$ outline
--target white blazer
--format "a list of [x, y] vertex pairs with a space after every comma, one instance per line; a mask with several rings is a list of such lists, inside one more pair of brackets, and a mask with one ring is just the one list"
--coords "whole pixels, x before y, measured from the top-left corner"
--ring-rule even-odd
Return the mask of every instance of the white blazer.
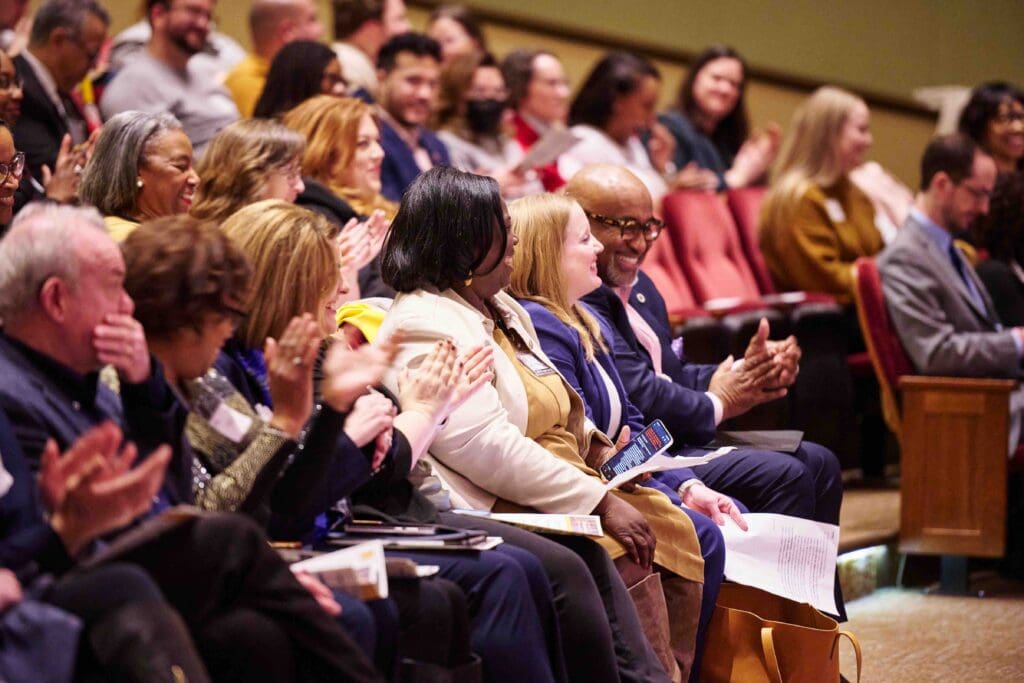
[[[494, 323], [451, 290], [439, 293], [424, 291], [397, 295], [376, 339], [386, 339], [400, 329], [404, 334], [404, 342], [392, 370], [385, 376], [385, 386], [395, 392], [398, 373], [414, 360], [428, 353], [438, 340], [451, 338], [461, 350], [486, 342], [494, 348], [495, 380], [475, 393], [451, 415], [430, 448], [428, 457], [441, 481], [448, 488], [454, 506], [490, 510], [499, 499], [547, 513], [589, 514], [606, 493], [600, 478], [586, 473], [583, 459], [574, 464], [555, 456], [525, 435], [529, 412], [525, 390], [513, 363], [493, 340]], [[511, 296], [500, 292], [492, 301], [508, 328], [516, 330], [541, 362], [558, 372], [543, 353], [528, 314]], [[580, 416], [566, 426], [585, 447], [596, 434], [596, 429]], [[582, 406], [580, 398], [567, 386], [571, 398]], [[574, 417], [583, 415], [582, 410], [573, 410]]]

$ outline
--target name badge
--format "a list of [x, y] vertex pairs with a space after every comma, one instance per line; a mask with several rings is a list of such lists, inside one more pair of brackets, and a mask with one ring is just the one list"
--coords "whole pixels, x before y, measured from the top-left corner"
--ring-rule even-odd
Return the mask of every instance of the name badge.
[[234, 443], [239, 443], [251, 427], [253, 419], [222, 402], [210, 417], [208, 423], [216, 431]]
[[542, 362], [536, 355], [529, 351], [523, 351], [516, 354], [519, 361], [533, 374], [537, 377], [542, 377], [555, 374], [557, 372]]
[[825, 202], [825, 209], [832, 221], [838, 223], [846, 221], [846, 216], [842, 206], [838, 200], [829, 198]]

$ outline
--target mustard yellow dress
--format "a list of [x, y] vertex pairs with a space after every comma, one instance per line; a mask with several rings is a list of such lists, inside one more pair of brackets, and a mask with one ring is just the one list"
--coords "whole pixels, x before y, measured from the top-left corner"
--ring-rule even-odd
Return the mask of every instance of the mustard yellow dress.
[[[529, 404], [529, 414], [526, 436], [534, 440], [555, 456], [567, 461], [589, 475], [600, 479], [600, 474], [586, 463], [581, 454], [588, 451], [589, 444], [573, 435], [566, 426], [570, 424], [570, 411], [583, 409], [579, 403], [574, 406], [561, 375], [553, 371], [535, 373], [520, 360], [520, 353], [529, 355], [529, 351], [520, 351], [499, 327], [495, 327], [493, 339], [513, 363], [523, 384]], [[631, 494], [616, 489], [613, 494], [630, 504], [645, 516], [657, 540], [655, 551], [655, 563], [692, 582], [703, 583], [703, 559], [700, 553], [698, 540], [691, 520], [663, 494], [649, 487], [639, 486]], [[607, 533], [599, 542], [614, 559], [626, 554], [624, 547]]]

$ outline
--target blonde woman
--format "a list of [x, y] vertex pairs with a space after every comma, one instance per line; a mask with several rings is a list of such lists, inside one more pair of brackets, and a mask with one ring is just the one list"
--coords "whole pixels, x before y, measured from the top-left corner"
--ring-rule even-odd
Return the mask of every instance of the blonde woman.
[[195, 195], [195, 202], [190, 213], [197, 218], [221, 222], [246, 205], [265, 199], [279, 199], [292, 203], [304, 189], [301, 173], [301, 161], [305, 146], [305, 137], [274, 121], [263, 119], [251, 119], [236, 122], [223, 129], [211, 141], [197, 167], [201, 181]]
[[[350, 287], [346, 300], [379, 296], [391, 297], [395, 293], [380, 280], [378, 256], [387, 226], [398, 207], [381, 195], [381, 166], [384, 155], [380, 142], [380, 121], [374, 109], [361, 100], [323, 95], [308, 99], [284, 115], [282, 124], [306, 137], [307, 143], [301, 162], [306, 188], [297, 196], [296, 203], [324, 215], [343, 230], [340, 241], [345, 257], [344, 267]], [[352, 222], [357, 217], [368, 219], [362, 223]]]
[[[625, 425], [633, 433], [640, 433], [645, 425], [643, 413], [629, 401], [606, 341], [612, 334], [605, 323], [593, 314], [580, 298], [602, 285], [597, 270], [597, 257], [604, 247], [591, 233], [587, 216], [576, 201], [561, 195], [541, 194], [516, 201], [509, 206], [513, 231], [519, 240], [513, 258], [510, 292], [529, 314], [543, 350], [565, 380], [582, 397], [587, 418], [607, 435], [614, 436]], [[704, 582], [692, 680], [699, 672], [705, 632], [712, 615], [723, 576], [724, 560], [724, 542], [715, 522], [729, 515], [742, 528], [746, 528], [738, 506], [730, 499], [710, 489], [699, 481], [686, 483], [683, 495], [687, 504], [682, 509], [694, 524], [704, 561]], [[652, 485], [680, 504], [675, 489], [679, 485], [661, 486], [655, 481]], [[696, 477], [691, 469], [676, 477], [688, 481]]]
[[772, 174], [771, 185], [762, 210], [760, 244], [773, 279], [781, 290], [795, 289], [828, 293], [844, 304], [851, 304], [853, 297], [852, 263], [859, 257], [874, 255], [884, 247], [883, 238], [875, 224], [875, 211], [870, 200], [849, 178], [849, 173], [862, 164], [872, 143], [869, 110], [861, 98], [838, 88], [827, 86], [817, 90], [796, 112]]

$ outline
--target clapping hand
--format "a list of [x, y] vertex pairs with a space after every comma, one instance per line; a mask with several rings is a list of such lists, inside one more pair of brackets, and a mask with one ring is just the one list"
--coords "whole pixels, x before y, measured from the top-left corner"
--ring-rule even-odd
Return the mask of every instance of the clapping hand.
[[403, 411], [416, 411], [426, 415], [431, 423], [436, 424], [442, 421], [462, 404], [467, 398], [492, 377], [493, 349], [484, 343], [474, 347], [466, 354], [460, 358], [452, 340], [443, 340], [436, 343], [430, 353], [414, 366], [406, 367], [398, 377], [398, 399]]
[[787, 389], [779, 387], [780, 370], [768, 348], [768, 337], [769, 328], [767, 320], [762, 318], [757, 331], [748, 344], [741, 367], [733, 369], [734, 360], [731, 355], [722, 362], [710, 379], [709, 390], [722, 400], [724, 419], [740, 415], [760, 404], [786, 395]]
[[311, 415], [313, 399], [313, 368], [320, 341], [320, 329], [309, 313], [292, 318], [279, 341], [270, 338], [266, 340], [264, 353], [270, 394], [274, 405], [274, 417], [270, 424], [284, 432], [296, 439]]
[[132, 468], [138, 453], [131, 442], [121, 447], [122, 431], [110, 421], [85, 432], [62, 457], [53, 439], [47, 442], [41, 458], [39, 485], [44, 503], [51, 513], [50, 523], [71, 555], [75, 554], [90, 541], [97, 537], [127, 525], [150, 508], [153, 498], [161, 486], [172, 453], [168, 445], [161, 446], [137, 467]]
[[386, 340], [372, 345], [368, 344], [352, 349], [341, 343], [334, 343], [328, 352], [323, 368], [325, 375], [321, 388], [325, 402], [339, 412], [347, 412], [357, 398], [366, 392], [368, 386], [378, 385], [393, 361], [401, 342], [401, 334], [395, 334]]

